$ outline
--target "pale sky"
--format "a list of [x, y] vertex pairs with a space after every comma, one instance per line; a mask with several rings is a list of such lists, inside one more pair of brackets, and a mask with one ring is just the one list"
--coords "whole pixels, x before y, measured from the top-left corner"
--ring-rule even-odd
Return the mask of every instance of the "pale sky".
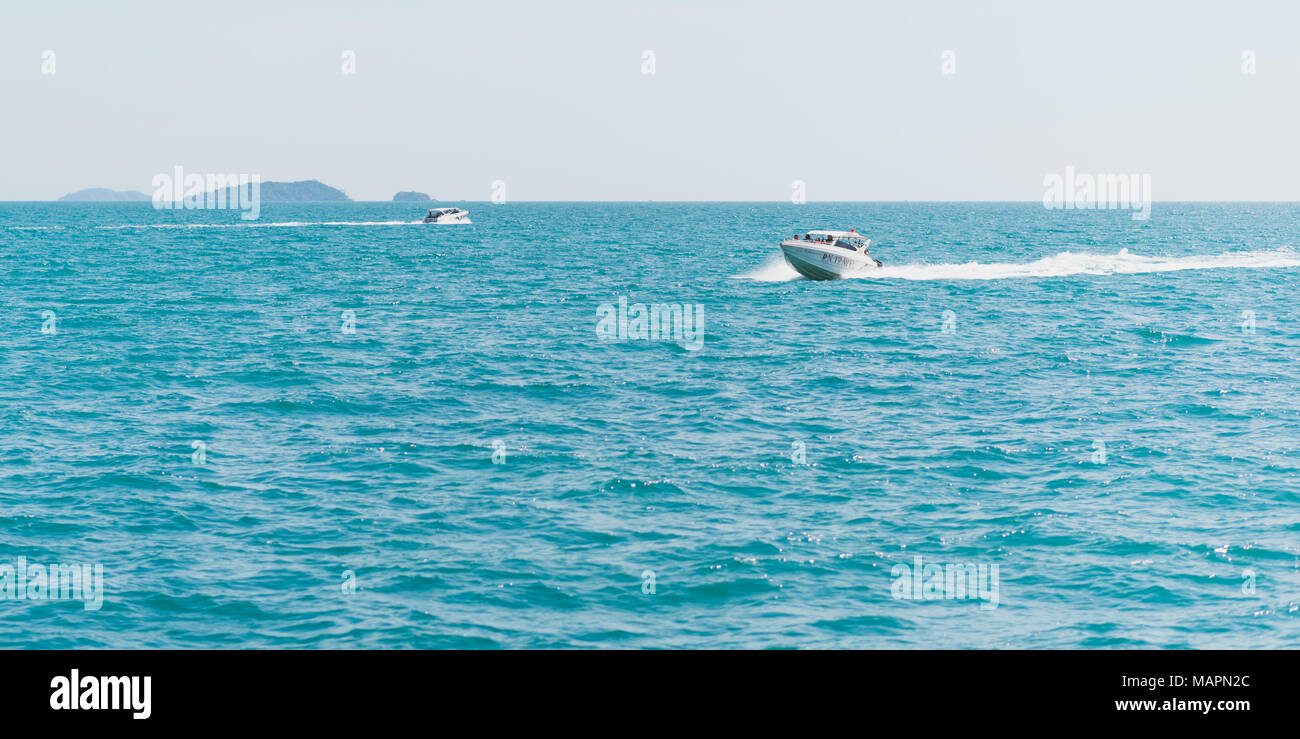
[[[180, 164], [189, 173], [259, 173], [264, 180], [320, 179], [359, 200], [388, 200], [397, 190], [416, 189], [440, 199], [488, 200], [494, 180], [504, 180], [509, 200], [790, 200], [792, 180], [806, 182], [808, 200], [1041, 200], [1048, 172], [1150, 173], [1155, 200], [1300, 200], [1300, 42], [1300, 4], [1292, 2], [870, 2], [842, 0], [786, 2], [509, 0], [438, 2], [366, 0], [310, 2], [14, 2], [0, 13], [0, 200], [43, 200], [91, 186], [152, 192], [151, 178]], [[342, 74], [344, 50], [356, 53], [356, 75]], [[956, 74], [942, 74], [943, 53], [954, 52]], [[54, 51], [55, 74], [42, 74], [44, 51]], [[1254, 53], [1255, 74], [1243, 74], [1243, 52]], [[654, 51], [654, 75], [643, 74], [645, 50]]]

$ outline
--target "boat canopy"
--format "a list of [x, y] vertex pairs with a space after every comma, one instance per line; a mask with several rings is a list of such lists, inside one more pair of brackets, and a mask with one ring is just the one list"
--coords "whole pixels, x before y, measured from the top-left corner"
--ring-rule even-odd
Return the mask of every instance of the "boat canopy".
[[863, 234], [853, 231], [816, 230], [806, 232], [807, 235], [814, 236], [826, 236], [834, 238], [857, 238], [862, 239], [866, 238]]

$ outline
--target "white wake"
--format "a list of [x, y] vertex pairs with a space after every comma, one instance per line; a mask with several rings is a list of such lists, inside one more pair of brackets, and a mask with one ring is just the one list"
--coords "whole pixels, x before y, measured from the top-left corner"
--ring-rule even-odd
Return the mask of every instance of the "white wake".
[[423, 221], [383, 221], [379, 222], [367, 221], [289, 222], [273, 222], [269, 223], [251, 222], [211, 224], [134, 224], [99, 226], [95, 228], [115, 230], [141, 228], [185, 229], [214, 228], [264, 228], [287, 227], [322, 226], [386, 226], [409, 225], [423, 225]]
[[[1103, 254], [1064, 252], [1028, 263], [910, 264], [884, 267], [857, 275], [851, 279], [956, 280], [984, 280], [1085, 275], [1136, 274], [1203, 269], [1248, 268], [1279, 268], [1300, 267], [1300, 254], [1290, 249], [1254, 252], [1231, 252], [1222, 254], [1175, 257], [1150, 257], [1130, 253], [1126, 248], [1114, 254]], [[802, 278], [778, 255], [753, 271], [735, 276], [735, 278], [769, 282], [781, 282]]]

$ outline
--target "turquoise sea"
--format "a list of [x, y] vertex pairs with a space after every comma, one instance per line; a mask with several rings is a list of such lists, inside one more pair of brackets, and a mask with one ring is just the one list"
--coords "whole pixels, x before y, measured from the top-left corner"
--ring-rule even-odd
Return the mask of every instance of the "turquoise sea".
[[[0, 203], [0, 562], [102, 564], [104, 601], [97, 611], [76, 600], [0, 599], [0, 643], [6, 647], [641, 648], [1053, 648], [1296, 647], [1300, 642], [1300, 251], [1300, 205], [1157, 203], [1146, 222], [1125, 211], [1051, 211], [1039, 204], [775, 203], [468, 203], [473, 226], [423, 226], [418, 203], [266, 204], [254, 223], [231, 211], [158, 211], [146, 204]], [[825, 283], [796, 279], [778, 260], [777, 242], [800, 230], [856, 227], [886, 268], [870, 278]], [[625, 302], [699, 306], [703, 344], [694, 352], [671, 340], [610, 340], [597, 334], [598, 309]], [[929, 578], [927, 563], [997, 573], [995, 601], [956, 592]]]

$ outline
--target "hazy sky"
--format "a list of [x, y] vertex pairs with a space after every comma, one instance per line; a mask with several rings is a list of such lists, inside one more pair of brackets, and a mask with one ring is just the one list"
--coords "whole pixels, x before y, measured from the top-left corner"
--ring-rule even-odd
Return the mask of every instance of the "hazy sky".
[[[808, 200], [1041, 200], [1044, 175], [1051, 172], [1150, 173], [1156, 200], [1300, 200], [1300, 42], [1300, 4], [1233, 2], [775, 2], [511, 0], [295, 2], [9, 2], [0, 11], [0, 200], [50, 199], [92, 185], [152, 192], [151, 177], [181, 164], [189, 172], [258, 173], [266, 180], [321, 179], [360, 200], [389, 200], [396, 190], [417, 189], [442, 199], [487, 200], [493, 180], [505, 180], [510, 200], [789, 200], [792, 180], [806, 181]], [[356, 75], [342, 74], [343, 51], [356, 53]], [[55, 75], [42, 74], [43, 51], [55, 51]], [[956, 74], [942, 74], [943, 51], [955, 52]], [[1243, 51], [1255, 53], [1256, 74], [1242, 74]], [[643, 51], [654, 51], [655, 75], [643, 74]]]

